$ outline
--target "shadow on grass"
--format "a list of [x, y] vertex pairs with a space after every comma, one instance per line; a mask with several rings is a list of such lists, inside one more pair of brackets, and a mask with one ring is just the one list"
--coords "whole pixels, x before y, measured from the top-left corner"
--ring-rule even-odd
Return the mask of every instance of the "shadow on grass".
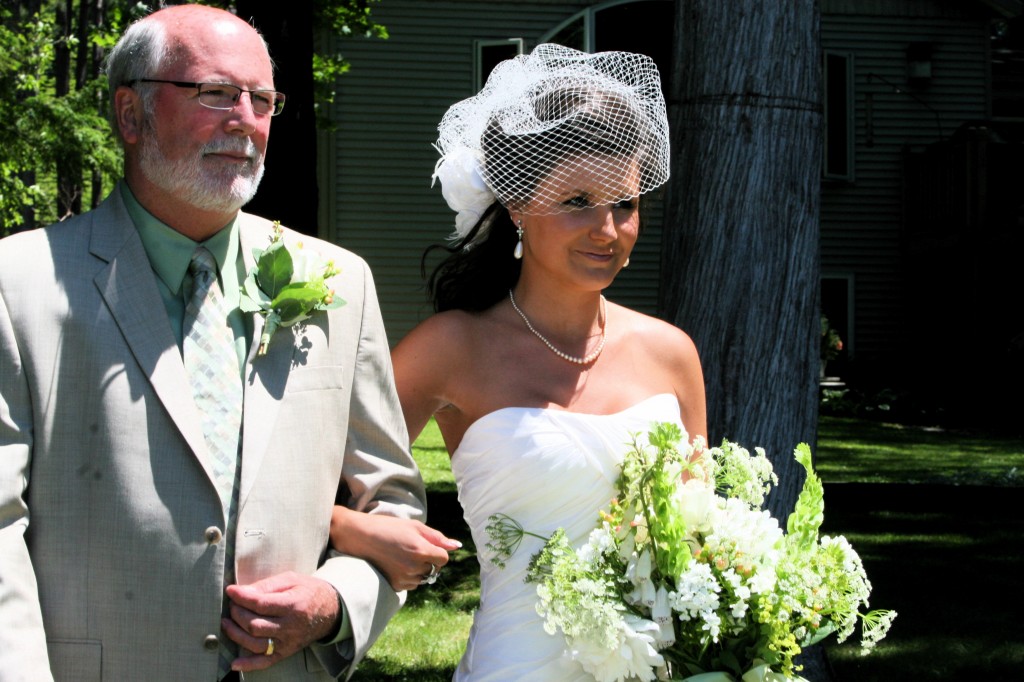
[[1024, 606], [1021, 577], [1024, 566], [1024, 519], [1019, 488], [968, 486], [881, 484], [825, 484], [825, 533], [846, 535], [860, 554], [873, 587], [871, 607], [895, 609], [899, 614], [888, 636], [870, 656], [861, 657], [856, 635], [840, 646], [830, 642], [826, 647], [837, 682], [866, 682], [898, 680], [1019, 680], [1024, 662], [1024, 637], [1019, 623]]

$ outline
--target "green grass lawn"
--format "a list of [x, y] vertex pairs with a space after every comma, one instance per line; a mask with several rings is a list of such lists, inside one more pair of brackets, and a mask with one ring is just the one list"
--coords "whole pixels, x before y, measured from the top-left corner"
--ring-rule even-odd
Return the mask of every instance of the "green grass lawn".
[[[837, 682], [1016, 680], [1024, 668], [1024, 634], [1018, 620], [1024, 609], [1024, 591], [1019, 587], [1024, 570], [1024, 441], [824, 415], [820, 420], [816, 467], [825, 483], [826, 520], [822, 532], [845, 535], [859, 551], [873, 585], [872, 607], [896, 609], [900, 614], [890, 634], [869, 657], [862, 657], [855, 642], [827, 645], [828, 656]], [[447, 455], [433, 422], [413, 446], [429, 490], [431, 524], [464, 542], [434, 586], [415, 590], [352, 679], [363, 682], [448, 681], [462, 652], [478, 597], [476, 553], [460, 513]]]
[[819, 420], [818, 448], [815, 467], [826, 483], [885, 483], [1003, 485], [1024, 486], [1024, 441], [1005, 437], [990, 437], [977, 433], [910, 426], [845, 417], [822, 416]]

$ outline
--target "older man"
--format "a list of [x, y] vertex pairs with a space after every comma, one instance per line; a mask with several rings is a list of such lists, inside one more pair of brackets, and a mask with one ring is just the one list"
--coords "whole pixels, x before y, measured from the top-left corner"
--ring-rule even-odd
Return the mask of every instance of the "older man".
[[[132, 25], [109, 56], [112, 114], [125, 150], [125, 178], [99, 208], [67, 222], [0, 241], [0, 680], [168, 681], [237, 679], [256, 680], [324, 680], [348, 676], [400, 604], [400, 598], [367, 562], [327, 550], [331, 510], [336, 501], [358, 510], [415, 518], [423, 514], [424, 496], [394, 388], [388, 348], [371, 275], [364, 261], [338, 247], [307, 238], [304, 245], [341, 269], [333, 284], [345, 305], [317, 313], [300, 325], [280, 328], [257, 353], [264, 318], [240, 310], [239, 286], [253, 265], [253, 250], [267, 247], [274, 232], [270, 222], [239, 211], [259, 185], [273, 115], [283, 106], [266, 45], [251, 25], [226, 12], [194, 4], [160, 10]], [[284, 241], [295, 248], [296, 235], [285, 230]]]

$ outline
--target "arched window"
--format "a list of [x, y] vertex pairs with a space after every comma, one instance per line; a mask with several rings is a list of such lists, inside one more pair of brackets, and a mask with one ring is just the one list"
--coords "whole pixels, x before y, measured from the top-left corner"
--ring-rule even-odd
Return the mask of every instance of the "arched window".
[[542, 42], [554, 42], [586, 52], [623, 51], [645, 54], [655, 60], [661, 72], [663, 91], [671, 78], [674, 13], [674, 2], [670, 0], [612, 0], [581, 11], [554, 29], [542, 38]]

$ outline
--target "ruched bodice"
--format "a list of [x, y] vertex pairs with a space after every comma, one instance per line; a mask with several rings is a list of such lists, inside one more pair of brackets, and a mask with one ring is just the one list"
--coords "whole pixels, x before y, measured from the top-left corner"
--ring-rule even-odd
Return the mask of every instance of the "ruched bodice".
[[486, 525], [491, 514], [506, 513], [529, 531], [546, 537], [561, 526], [575, 546], [584, 542], [596, 524], [598, 510], [606, 507], [614, 495], [619, 463], [632, 442], [631, 433], [646, 433], [654, 421], [681, 422], [678, 403], [674, 395], [660, 393], [616, 414], [592, 415], [545, 408], [506, 408], [490, 413], [471, 425], [451, 461], [464, 514], [481, 559], [481, 605], [475, 616], [468, 646], [454, 679], [460, 682], [569, 681], [583, 682], [593, 679], [561, 656], [564, 642], [561, 635], [548, 635], [543, 628], [543, 620], [536, 612], [536, 585], [523, 582], [529, 559], [544, 545], [541, 540], [527, 536], [503, 569], [488, 561]]

